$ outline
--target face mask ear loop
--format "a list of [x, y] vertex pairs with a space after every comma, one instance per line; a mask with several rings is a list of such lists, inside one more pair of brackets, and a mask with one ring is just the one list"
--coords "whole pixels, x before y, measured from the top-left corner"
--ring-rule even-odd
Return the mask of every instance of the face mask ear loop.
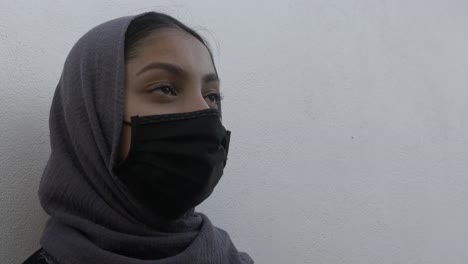
[[[132, 116], [130, 126], [131, 124], [131, 133], [130, 138], [131, 136], [129, 150], [127, 157], [127, 159], [133, 157], [133, 154], [136, 142], [136, 132], [139, 122], [139, 117], [138, 115], [136, 116]], [[124, 122], [126, 122], [125, 120]]]
[[133, 146], [135, 143], [135, 137], [136, 133], [135, 131], [137, 126], [138, 120], [138, 116], [135, 116], [131, 117], [131, 122], [129, 122], [125, 120], [123, 120], [123, 124], [131, 127], [131, 133], [130, 138], [131, 136], [130, 142], [129, 151], [127, 154], [127, 155], [126, 159], [122, 160], [120, 164], [119, 163], [119, 167], [123, 165], [122, 164], [126, 163], [132, 152], [134, 152], [134, 148]]

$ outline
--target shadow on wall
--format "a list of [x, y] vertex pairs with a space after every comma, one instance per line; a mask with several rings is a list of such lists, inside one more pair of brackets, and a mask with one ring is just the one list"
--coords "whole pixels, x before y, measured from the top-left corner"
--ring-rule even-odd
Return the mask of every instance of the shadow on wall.
[[39, 182], [50, 152], [48, 136], [48, 121], [43, 117], [47, 115], [44, 111], [34, 111], [38, 109], [18, 109], [11, 110], [8, 116], [3, 118], [0, 128], [0, 213], [0, 227], [1, 231], [0, 240], [0, 263], [19, 263], [25, 260], [27, 256], [39, 248], [39, 239], [45, 223], [47, 216], [40, 206], [37, 193]]

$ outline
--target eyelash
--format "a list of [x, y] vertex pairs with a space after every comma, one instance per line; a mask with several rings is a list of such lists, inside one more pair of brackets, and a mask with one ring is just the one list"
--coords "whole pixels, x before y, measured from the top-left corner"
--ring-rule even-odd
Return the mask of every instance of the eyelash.
[[150, 90], [151, 93], [155, 92], [153, 91], [162, 90], [164, 88], [170, 88], [174, 94], [175, 95], [177, 94], [177, 90], [171, 86], [169, 85], [162, 85], [157, 87], [156, 87]]
[[[162, 91], [162, 89], [167, 88], [171, 89], [173, 91], [170, 91], [171, 96], [175, 96], [177, 94], [177, 90], [173, 87], [169, 85], [162, 85], [157, 87], [156, 87], [150, 90], [151, 94], [152, 93], [155, 91], [160, 90]], [[217, 103], [221, 102], [224, 98], [222, 94], [220, 93], [212, 93], [205, 96], [203, 97], [206, 98], [211, 96], [215, 96], [216, 103]], [[166, 95], [168, 95], [169, 94], [162, 92]]]

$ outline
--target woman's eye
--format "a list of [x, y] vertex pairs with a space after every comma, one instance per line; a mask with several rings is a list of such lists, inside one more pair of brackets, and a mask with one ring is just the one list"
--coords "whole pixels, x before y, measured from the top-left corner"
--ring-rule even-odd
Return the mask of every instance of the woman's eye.
[[177, 95], [177, 94], [176, 90], [173, 87], [166, 85], [162, 86], [160, 86], [155, 88], [150, 91], [153, 93], [158, 93], [166, 95], [173, 96]]
[[212, 103], [218, 103], [220, 100], [220, 95], [215, 93], [211, 94], [210, 94], [205, 97]]

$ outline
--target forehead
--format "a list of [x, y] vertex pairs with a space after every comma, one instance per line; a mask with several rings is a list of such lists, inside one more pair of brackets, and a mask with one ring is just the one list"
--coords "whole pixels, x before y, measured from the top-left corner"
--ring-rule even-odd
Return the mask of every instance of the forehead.
[[162, 29], [152, 33], [141, 42], [137, 48], [137, 55], [132, 61], [132, 63], [140, 65], [145, 65], [148, 63], [156, 61], [176, 64], [191, 72], [203, 74], [214, 72], [214, 67], [208, 50], [202, 42], [190, 34], [180, 29], [174, 29]]

